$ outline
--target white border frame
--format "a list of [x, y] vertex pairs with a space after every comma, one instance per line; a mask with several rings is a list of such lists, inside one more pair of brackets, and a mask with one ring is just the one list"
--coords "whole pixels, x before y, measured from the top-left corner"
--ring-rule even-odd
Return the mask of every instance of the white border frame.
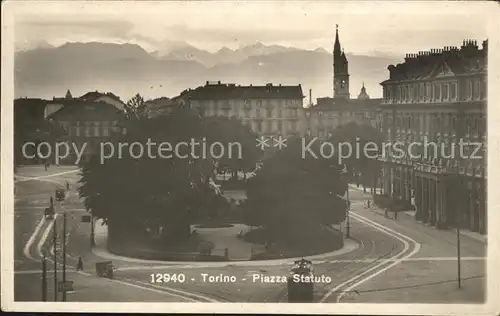
[[[14, 302], [13, 241], [14, 200], [13, 195], [13, 64], [14, 49], [13, 40], [14, 14], [29, 11], [39, 14], [65, 12], [76, 9], [81, 10], [88, 8], [105, 7], [117, 15], [122, 10], [142, 12], [144, 1], [3, 1], [2, 6], [2, 46], [1, 177], [1, 306], [3, 311], [48, 312], [130, 312], [237, 313], [272, 313], [277, 311], [281, 313], [302, 314], [312, 313], [321, 314], [399, 314], [420, 315], [424, 314], [443, 315], [491, 315], [500, 313], [498, 271], [500, 266], [499, 253], [500, 196], [495, 189], [500, 185], [499, 151], [500, 127], [500, 94], [499, 90], [500, 52], [499, 38], [500, 34], [500, 7], [494, 2], [413, 1], [404, 3], [395, 1], [361, 2], [340, 2], [339, 11], [346, 14], [396, 14], [400, 13], [437, 14], [436, 12], [467, 12], [471, 14], [483, 16], [488, 26], [489, 52], [488, 69], [488, 194], [488, 222], [487, 299], [485, 304], [374, 304], [342, 303], [333, 305], [326, 303], [294, 304], [270, 303], [144, 303], [132, 302], [128, 303], [46, 302]], [[322, 1], [308, 2], [300, 5], [323, 5]], [[291, 10], [294, 3], [290, 0], [286, 9]], [[211, 8], [217, 7], [212, 1]]]

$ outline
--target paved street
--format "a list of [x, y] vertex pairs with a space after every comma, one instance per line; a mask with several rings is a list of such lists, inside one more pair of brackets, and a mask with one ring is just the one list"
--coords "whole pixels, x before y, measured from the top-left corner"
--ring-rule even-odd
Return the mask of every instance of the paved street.
[[[41, 254], [44, 250], [52, 260], [52, 221], [43, 220], [43, 209], [48, 206], [50, 196], [58, 186], [65, 186], [67, 180], [70, 185], [70, 191], [65, 201], [56, 204], [57, 212], [67, 211], [67, 244], [68, 280], [74, 281], [74, 292], [68, 294], [68, 301], [96, 301], [103, 302], [126, 301], [171, 301], [181, 302], [188, 301], [275, 302], [286, 301], [286, 284], [275, 281], [288, 274], [292, 261], [205, 263], [193, 263], [186, 265], [153, 262], [149, 263], [129, 261], [125, 258], [112, 261], [117, 268], [115, 280], [96, 278], [93, 263], [100, 260], [108, 260], [91, 252], [89, 223], [80, 223], [80, 216], [85, 212], [76, 192], [78, 173], [75, 169], [53, 167], [47, 171], [40, 167], [21, 168], [16, 184], [15, 231], [15, 299], [21, 301], [35, 301], [41, 299]], [[315, 302], [361, 302], [436, 303], [459, 302], [482, 303], [485, 298], [485, 244], [464, 235], [461, 239], [463, 289], [456, 289], [456, 240], [453, 232], [437, 230], [423, 225], [401, 213], [397, 221], [384, 217], [380, 211], [365, 209], [364, 202], [370, 196], [351, 188], [350, 197], [352, 201], [350, 232], [352, 239], [358, 245], [349, 252], [315, 260], [315, 275], [330, 279], [329, 283], [315, 284]], [[151, 282], [158, 278], [158, 274], [176, 275], [178, 280], [165, 283]], [[84, 258], [84, 273], [75, 273], [74, 267], [79, 256]], [[53, 272], [48, 274], [49, 295], [48, 299], [53, 301]], [[59, 235], [62, 228], [62, 213], [56, 218]], [[235, 282], [215, 280], [224, 277], [234, 277]], [[275, 282], [264, 282], [266, 276], [274, 276]], [[53, 268], [53, 261], [48, 261], [49, 269]], [[39, 177], [32, 180], [26, 177]]]

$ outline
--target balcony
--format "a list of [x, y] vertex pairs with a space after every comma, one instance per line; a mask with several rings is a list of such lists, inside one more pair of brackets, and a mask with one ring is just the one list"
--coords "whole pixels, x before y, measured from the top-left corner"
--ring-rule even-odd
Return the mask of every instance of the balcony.
[[466, 176], [477, 177], [483, 177], [484, 168], [481, 164], [477, 164], [475, 167], [472, 163], [465, 167], [463, 166], [459, 166], [457, 161], [447, 161], [446, 165], [442, 164], [438, 165], [427, 163], [414, 163], [414, 170], [416, 171], [427, 172], [435, 174], [457, 174]]

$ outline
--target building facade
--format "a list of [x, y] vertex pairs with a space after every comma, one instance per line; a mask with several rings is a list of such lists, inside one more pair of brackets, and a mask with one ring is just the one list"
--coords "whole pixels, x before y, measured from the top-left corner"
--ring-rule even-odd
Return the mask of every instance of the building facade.
[[[407, 55], [403, 63], [389, 66], [390, 78], [380, 84], [383, 86], [383, 131], [388, 144], [398, 144], [402, 151], [397, 153], [394, 148], [388, 148], [382, 158], [384, 165], [384, 194], [394, 200], [405, 201], [414, 205], [416, 209], [416, 219], [440, 228], [460, 226], [485, 235], [487, 226], [486, 209], [486, 176], [485, 172], [486, 140], [487, 65], [487, 39], [480, 50], [475, 41], [464, 41], [461, 47], [449, 47]], [[466, 145], [459, 145], [461, 141]]]
[[165, 97], [162, 97], [158, 98], [146, 101], [146, 112], [148, 117], [151, 118], [158, 116], [171, 114], [177, 105], [177, 103], [172, 99]]
[[79, 97], [73, 97], [71, 91], [67, 90], [65, 97], [61, 98], [57, 98], [55, 97], [51, 100], [46, 102], [45, 113], [45, 118], [46, 118], [63, 107], [65, 103], [72, 102], [76, 100], [84, 102], [93, 103], [103, 103], [107, 104], [112, 105], [116, 108], [123, 111], [124, 107], [124, 104], [119, 97], [110, 92], [106, 93], [103, 93], [96, 91], [89, 92]]
[[[65, 130], [66, 136], [66, 140], [74, 144], [80, 148], [85, 145], [84, 157], [85, 159], [92, 153], [99, 149], [99, 144], [109, 139], [108, 137], [115, 132], [127, 132], [120, 125], [120, 121], [124, 119], [124, 113], [122, 103], [116, 104], [119, 98], [110, 96], [109, 94], [101, 94], [92, 92], [78, 98], [73, 98], [69, 90], [64, 98], [55, 98], [47, 103], [46, 112], [46, 119], [51, 120], [57, 123]], [[75, 163], [75, 156], [73, 152], [63, 163]], [[106, 102], [108, 98], [113, 100], [109, 102]]]
[[207, 82], [204, 86], [183, 91], [180, 96], [175, 98], [189, 103], [190, 107], [199, 109], [206, 116], [220, 116], [237, 118], [244, 124], [250, 127], [253, 132], [260, 136], [280, 136], [287, 137], [293, 135], [303, 135], [304, 129], [303, 94], [301, 85], [291, 86], [274, 85], [270, 83], [264, 86], [224, 84], [219, 82]]
[[351, 99], [349, 89], [349, 71], [347, 58], [341, 46], [339, 37], [338, 26], [337, 26], [334, 45], [333, 56], [333, 98], [328, 97], [318, 98], [316, 104], [312, 104], [304, 110], [305, 118], [306, 134], [320, 138], [327, 138], [337, 127], [353, 122], [360, 124], [369, 125], [381, 129], [381, 125], [382, 115], [380, 109], [380, 104], [383, 99], [370, 99], [370, 98], [363, 84], [357, 99]]
[[[27, 158], [23, 152], [23, 145], [29, 142], [40, 142], [49, 140], [53, 135], [50, 134], [52, 128], [44, 118], [44, 114], [47, 101], [39, 98], [20, 98], [14, 100], [14, 130], [13, 128], [14, 135], [15, 153], [14, 157], [16, 165], [27, 164], [34, 164], [39, 163], [38, 159], [33, 159]], [[34, 155], [37, 150], [29, 148], [26, 150], [26, 154], [29, 158]]]

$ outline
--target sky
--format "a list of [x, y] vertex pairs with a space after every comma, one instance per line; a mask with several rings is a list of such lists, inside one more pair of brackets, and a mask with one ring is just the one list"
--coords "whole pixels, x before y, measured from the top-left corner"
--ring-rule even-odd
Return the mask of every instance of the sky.
[[63, 1], [39, 3], [19, 1], [16, 5], [10, 2], [15, 14], [14, 36], [16, 48], [32, 47], [43, 41], [57, 46], [67, 42], [85, 42], [94, 41], [139, 44], [148, 51], [168, 50], [182, 42], [213, 52], [225, 46], [233, 49], [258, 42], [295, 47], [305, 49], [314, 49], [321, 47], [332, 51], [336, 24], [338, 24], [342, 45], [348, 53], [363, 54], [388, 53], [392, 55], [401, 55], [443, 46], [460, 46], [464, 39], [474, 39], [481, 43], [487, 36], [484, 13], [488, 11], [489, 3], [435, 1], [419, 2], [387, 2], [289, 1], [285, 2], [263, 1], [236, 2], [200, 1], [182, 2], [114, 1], [110, 2], [100, 1], [93, 2]]

